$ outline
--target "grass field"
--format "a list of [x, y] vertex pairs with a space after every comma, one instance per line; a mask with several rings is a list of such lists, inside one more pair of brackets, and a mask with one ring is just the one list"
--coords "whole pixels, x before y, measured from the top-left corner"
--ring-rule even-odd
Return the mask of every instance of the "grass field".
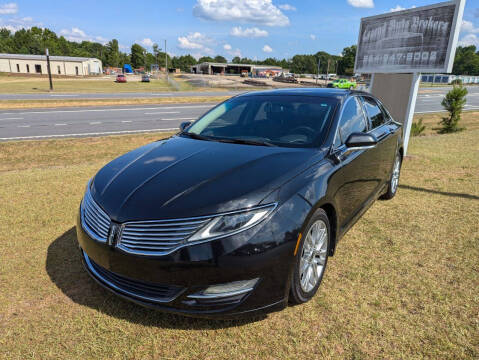
[[411, 139], [409, 156], [404, 162], [400, 188], [395, 200], [377, 202], [342, 240], [328, 266], [320, 291], [311, 302], [257, 319], [240, 321], [211, 321], [178, 317], [147, 310], [115, 297], [95, 284], [83, 270], [75, 244], [74, 218], [87, 181], [102, 165], [119, 154], [166, 135], [162, 134], [25, 142], [0, 143], [0, 358], [13, 359], [317, 359], [475, 359], [479, 358], [479, 147], [479, 128], [451, 135], [430, 135]]

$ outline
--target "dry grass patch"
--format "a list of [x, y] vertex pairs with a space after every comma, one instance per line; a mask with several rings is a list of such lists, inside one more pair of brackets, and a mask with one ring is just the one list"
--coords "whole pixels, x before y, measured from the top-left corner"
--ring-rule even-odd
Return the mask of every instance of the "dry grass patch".
[[404, 163], [400, 190], [394, 201], [377, 202], [343, 239], [329, 265], [320, 291], [310, 303], [289, 308], [256, 321], [223, 322], [184, 318], [147, 310], [117, 298], [95, 284], [83, 270], [75, 243], [74, 218], [87, 181], [103, 164], [123, 152], [164, 136], [157, 134], [99, 138], [3, 143], [0, 147], [0, 358], [11, 359], [83, 359], [87, 358], [120, 359], [287, 359], [291, 358], [384, 359], [477, 359], [479, 355], [479, 229], [477, 218], [479, 211], [479, 130], [469, 130], [457, 134], [411, 138], [410, 157]]

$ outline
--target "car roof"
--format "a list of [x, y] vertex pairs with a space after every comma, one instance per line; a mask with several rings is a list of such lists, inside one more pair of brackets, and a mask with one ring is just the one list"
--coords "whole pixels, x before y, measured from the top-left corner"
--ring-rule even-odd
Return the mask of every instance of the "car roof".
[[323, 97], [327, 97], [339, 99], [343, 99], [353, 94], [367, 95], [371, 96], [371, 94], [361, 91], [344, 89], [324, 88], [286, 88], [280, 89], [249, 92], [244, 94], [239, 95], [240, 97], [247, 96], [300, 96]]

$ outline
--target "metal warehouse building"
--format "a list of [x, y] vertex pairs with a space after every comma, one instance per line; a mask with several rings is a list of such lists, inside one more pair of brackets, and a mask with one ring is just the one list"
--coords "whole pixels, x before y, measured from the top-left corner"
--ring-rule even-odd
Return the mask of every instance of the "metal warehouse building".
[[282, 68], [277, 66], [259, 65], [253, 64], [245, 64], [223, 63], [219, 63], [206, 62], [197, 64], [190, 67], [192, 73], [201, 74], [207, 74], [211, 75], [216, 74], [240, 74], [244, 71], [258, 75], [262, 72], [266, 72], [267, 71], [276, 73], [280, 73], [282, 70]]
[[[98, 74], [102, 74], [102, 64], [100, 60], [95, 58], [58, 56], [50, 56], [50, 61], [51, 71], [53, 75], [58, 75], [81, 76]], [[47, 74], [47, 60], [45, 55], [4, 54], [0, 54], [0, 72], [29, 74]]]

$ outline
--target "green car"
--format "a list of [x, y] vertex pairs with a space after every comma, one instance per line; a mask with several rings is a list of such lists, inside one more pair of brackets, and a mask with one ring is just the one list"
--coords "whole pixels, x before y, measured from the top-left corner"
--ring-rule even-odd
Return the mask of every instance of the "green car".
[[330, 85], [329, 83], [329, 87], [344, 89], [352, 89], [356, 88], [357, 84], [356, 82], [345, 80], [347, 79], [337, 79], [339, 80], [334, 80]]

